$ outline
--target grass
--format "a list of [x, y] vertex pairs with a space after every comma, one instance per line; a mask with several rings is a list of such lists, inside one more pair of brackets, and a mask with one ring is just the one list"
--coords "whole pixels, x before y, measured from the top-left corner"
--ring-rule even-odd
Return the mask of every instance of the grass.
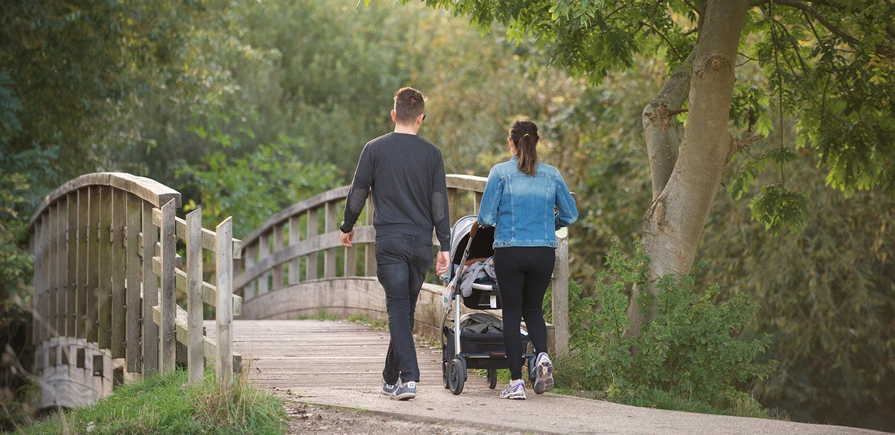
[[238, 380], [230, 391], [223, 391], [210, 373], [201, 384], [186, 386], [186, 372], [178, 371], [172, 374], [152, 377], [140, 383], [119, 387], [113, 395], [89, 407], [57, 413], [45, 420], [16, 430], [21, 434], [66, 434], [73, 433], [114, 434], [120, 433], [137, 434], [175, 433], [182, 434], [283, 434], [286, 428], [285, 415], [281, 402], [269, 394], [250, 385], [242, 379]]

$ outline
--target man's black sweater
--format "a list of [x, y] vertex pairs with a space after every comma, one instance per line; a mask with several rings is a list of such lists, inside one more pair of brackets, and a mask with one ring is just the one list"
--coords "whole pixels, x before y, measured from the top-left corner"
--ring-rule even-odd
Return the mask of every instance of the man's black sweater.
[[433, 226], [442, 251], [450, 250], [450, 231], [445, 174], [441, 152], [437, 147], [416, 135], [392, 132], [368, 142], [362, 151], [346, 203], [343, 223], [340, 228], [343, 232], [350, 232], [364, 206], [368, 193], [372, 189], [374, 208], [374, 226], [378, 235], [405, 233], [431, 236]]

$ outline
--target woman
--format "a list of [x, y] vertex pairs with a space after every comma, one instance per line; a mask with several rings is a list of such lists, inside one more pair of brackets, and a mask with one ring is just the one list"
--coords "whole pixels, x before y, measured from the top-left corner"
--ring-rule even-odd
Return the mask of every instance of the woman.
[[547, 332], [542, 311], [543, 299], [553, 271], [556, 245], [555, 230], [574, 222], [578, 216], [575, 201], [558, 170], [550, 165], [538, 162], [536, 148], [539, 137], [536, 124], [529, 121], [516, 121], [511, 127], [507, 143], [513, 156], [511, 160], [496, 165], [491, 169], [479, 211], [478, 221], [482, 226], [495, 226], [494, 251], [495, 269], [502, 297], [504, 342], [510, 363], [511, 381], [499, 397], [509, 399], [525, 399], [525, 390], [521, 375], [522, 351], [520, 328], [521, 317], [525, 319], [528, 332], [537, 353], [533, 375], [533, 389], [538, 395], [554, 386], [552, 363], [547, 353]]

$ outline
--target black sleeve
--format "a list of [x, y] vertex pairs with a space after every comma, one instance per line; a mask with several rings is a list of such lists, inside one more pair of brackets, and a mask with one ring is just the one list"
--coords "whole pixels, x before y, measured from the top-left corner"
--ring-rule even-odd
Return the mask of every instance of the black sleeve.
[[446, 177], [441, 152], [437, 151], [435, 154], [434, 170], [432, 171], [433, 177], [432, 210], [432, 217], [435, 228], [436, 236], [441, 246], [440, 251], [450, 251], [450, 232], [449, 211], [447, 197]]
[[345, 233], [351, 232], [358, 217], [363, 209], [373, 181], [373, 165], [372, 152], [367, 144], [364, 148], [360, 156], [353, 180], [347, 199], [344, 214], [344, 218], [340, 230]]

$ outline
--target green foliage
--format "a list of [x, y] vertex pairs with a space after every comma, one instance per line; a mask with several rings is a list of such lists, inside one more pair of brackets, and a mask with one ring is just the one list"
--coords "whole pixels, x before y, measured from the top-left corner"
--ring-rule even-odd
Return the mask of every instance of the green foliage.
[[152, 377], [138, 384], [123, 386], [117, 389], [113, 395], [91, 406], [55, 415], [46, 421], [20, 428], [20, 433], [30, 434], [63, 433], [85, 433], [110, 434], [121, 433], [144, 434], [167, 433], [196, 434], [216, 433], [227, 434], [254, 433], [263, 434], [280, 434], [285, 432], [285, 416], [279, 400], [243, 381], [237, 382], [231, 390], [223, 391], [211, 375], [207, 375], [205, 381], [196, 385], [185, 385], [187, 375], [182, 370], [170, 375]]
[[[755, 401], [745, 392], [755, 382], [767, 377], [773, 367], [773, 363], [761, 361], [771, 341], [768, 336], [751, 336], [746, 331], [754, 317], [755, 305], [744, 294], [722, 301], [717, 285], [697, 290], [693, 277], [664, 277], [658, 285], [657, 310], [654, 320], [646, 324], [639, 338], [625, 335], [629, 325], [627, 314], [628, 292], [633, 285], [644, 286], [646, 278], [646, 260], [641, 256], [631, 257], [616, 249], [608, 256], [606, 269], [598, 274], [593, 298], [579, 300], [596, 312], [590, 320], [581, 319], [580, 314], [572, 316], [574, 320], [586, 322], [575, 325], [572, 339], [574, 359], [566, 363], [572, 370], [559, 381], [573, 388], [604, 391], [608, 399], [643, 406], [682, 406], [686, 409], [728, 413], [749, 411], [747, 415], [763, 414]], [[648, 296], [638, 301], [646, 307]]]
[[269, 145], [261, 145], [252, 151], [239, 157], [231, 157], [223, 151], [209, 153], [201, 166], [186, 166], [181, 171], [191, 179], [191, 185], [198, 189], [199, 196], [185, 205], [184, 210], [190, 210], [202, 204], [204, 220], [216, 224], [228, 216], [234, 216], [234, 235], [243, 236], [259, 226], [272, 215], [289, 205], [332, 187], [336, 179], [335, 166], [321, 163], [309, 163], [300, 161], [293, 150], [300, 147], [284, 137], [283, 142]]
[[797, 228], [804, 227], [807, 211], [806, 199], [802, 195], [787, 190], [779, 185], [771, 185], [763, 188], [760, 194], [749, 203], [753, 219], [763, 224], [766, 230], [777, 233], [784, 227]]

